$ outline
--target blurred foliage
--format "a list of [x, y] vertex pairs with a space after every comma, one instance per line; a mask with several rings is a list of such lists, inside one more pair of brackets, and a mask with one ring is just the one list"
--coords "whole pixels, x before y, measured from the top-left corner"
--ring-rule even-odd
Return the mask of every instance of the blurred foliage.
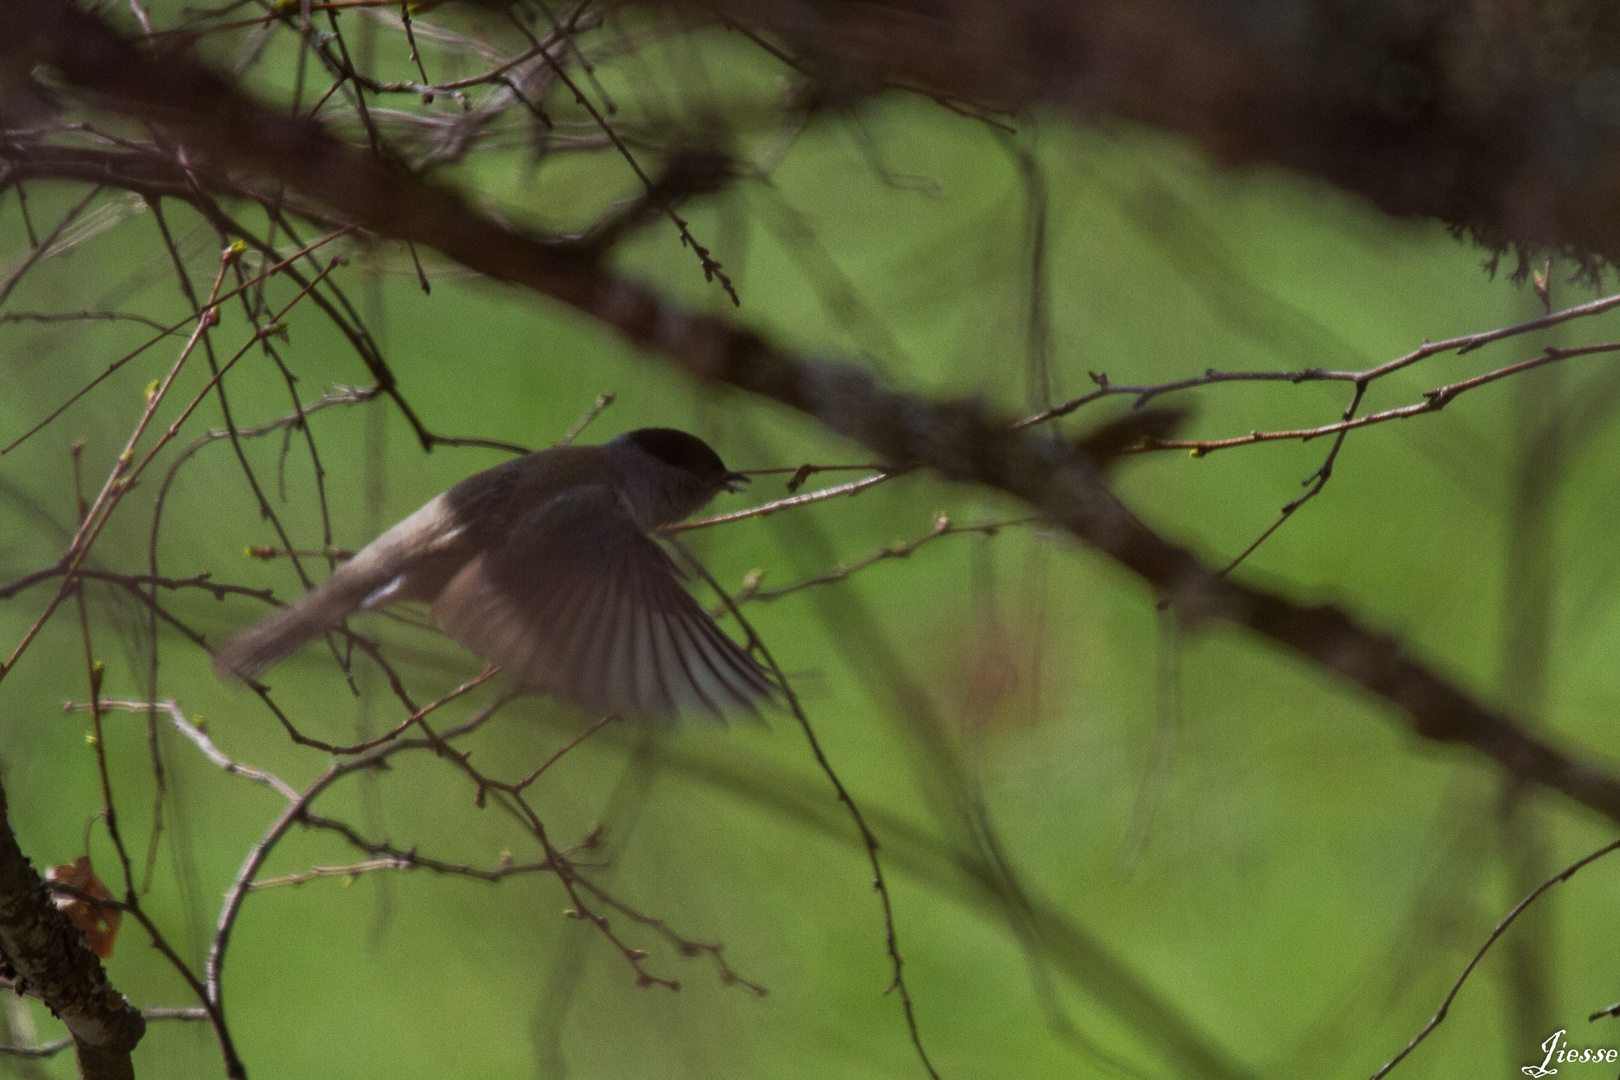
[[[1473, 757], [1418, 745], [1376, 708], [1289, 659], [1225, 632], [1175, 632], [1136, 583], [1084, 550], [1029, 526], [932, 541], [912, 555], [748, 611], [799, 689], [832, 761], [880, 833], [921, 1034], [943, 1076], [1366, 1076], [1416, 1034], [1496, 920], [1521, 894], [1504, 865], [1498, 777]], [[1429, 340], [1516, 322], [1541, 310], [1529, 288], [1493, 280], [1441, 229], [1387, 225], [1361, 205], [1277, 173], [1216, 174], [1183, 148], [1135, 131], [1080, 131], [1056, 116], [1020, 117], [1016, 136], [913, 97], [886, 97], [854, 114], [814, 117], [772, 171], [682, 211], [737, 285], [743, 319], [804, 350], [860, 356], [894, 381], [940, 395], [980, 394], [1011, 410], [1039, 407], [1042, 340], [1053, 398], [1084, 392], [1093, 373], [1142, 384], [1224, 369], [1370, 366]], [[575, 920], [554, 878], [522, 876], [494, 887], [420, 872], [317, 881], [249, 895], [225, 969], [226, 1013], [251, 1076], [850, 1077], [920, 1075], [889, 980], [881, 914], [855, 833], [788, 716], [761, 725], [603, 730], [565, 758], [535, 789], [550, 832], [564, 845], [604, 825], [597, 880], [690, 938], [723, 941], [728, 962], [771, 992], [757, 1000], [649, 932], [621, 927], [682, 990], [639, 989], [621, 955]], [[1283, 526], [1239, 572], [1362, 611], [1485, 698], [1502, 700], [1506, 614], [1516, 471], [1531, 432], [1601, 395], [1612, 359], [1592, 358], [1486, 387], [1433, 416], [1356, 432], [1324, 493]], [[690, 384], [559, 309], [423, 258], [433, 291], [424, 296], [407, 252], [356, 245], [339, 277], [431, 430], [539, 446], [559, 438], [605, 390], [618, 395], [585, 439], [656, 423], [695, 430], [739, 468], [863, 460], [795, 415]], [[1527, 711], [1562, 737], [1602, 750], [1617, 700], [1614, 433], [1608, 417], [1536, 484], [1551, 508], [1538, 555], [1551, 569], [1544, 697]], [[22, 847], [43, 865], [88, 854], [112, 880], [86, 716], [61, 709], [87, 695], [76, 620], [64, 609], [0, 688], [0, 761]], [[697, 534], [691, 540], [723, 584], [781, 585], [928, 531], [939, 512], [964, 525], [1018, 515], [1018, 506], [913, 475], [860, 495]], [[223, 893], [282, 801], [209, 763], [171, 729], [159, 728], [170, 788], [147, 908], [199, 967]], [[154, 350], [0, 461], [0, 581], [51, 563], [75, 521], [70, 445], [83, 439], [86, 484], [97, 487], [174, 353]], [[1133, 458], [1118, 469], [1119, 490], [1150, 522], [1222, 563], [1258, 537], [1328, 450], [1321, 442]], [[382, 401], [314, 415], [336, 545], [354, 547], [499, 453], [420, 446]], [[532, 840], [440, 761], [421, 755], [336, 790], [322, 805], [368, 833], [455, 863], [537, 859]], [[160, 539], [163, 571], [296, 592], [287, 562], [245, 559], [245, 546], [274, 543], [223, 440], [204, 449], [179, 472]], [[108, 196], [128, 217], [32, 270], [5, 304], [13, 313], [114, 307], [173, 322], [188, 313], [144, 207]], [[1601, 862], [1546, 900], [1552, 1019], [1579, 1046], [1620, 1044], [1611, 1021], [1583, 1020], [1619, 995], [1609, 949], [1620, 868]], [[0, 323], [0, 439], [11, 441], [150, 331], [127, 323]], [[535, 167], [521, 143], [447, 176], [532, 221], [578, 228], [635, 186], [608, 149]], [[303, 785], [328, 759], [294, 744], [254, 697], [215, 682], [200, 651], [165, 631], [160, 684], [233, 757]], [[1499, 1075], [1542, 1056], [1510, 1036], [1506, 952], [1488, 957], [1439, 1031], [1396, 1076]], [[385, 729], [403, 714], [362, 660], [357, 698], [324, 648], [313, 645], [266, 680], [309, 733], [340, 742]], [[1200, 437], [1324, 423], [1345, 406], [1342, 386], [1226, 385], [1181, 395]], [[475, 761], [521, 776], [589, 722], [541, 699], [506, 709], [473, 743]], [[1423, 389], [1560, 344], [1604, 340], [1611, 315], [1459, 358], [1443, 355], [1372, 387], [1368, 410], [1415, 401]], [[109, 698], [145, 697], [145, 612], [111, 589], [86, 592]], [[299, 546], [323, 542], [307, 449], [276, 434], [246, 448]], [[304, 399], [369, 377], [324, 319], [305, 306], [289, 316], [286, 355]], [[109, 714], [107, 746], [123, 829], [145, 853], [155, 792], [141, 717]], [[624, 271], [721, 308], [729, 303], [668, 225], [655, 225], [618, 255]], [[371, 617], [425, 701], [475, 673], [477, 663], [441, 638]], [[205, 1024], [159, 1023], [135, 1053], [142, 1077], [215, 1076], [219, 1055]], [[127, 924], [109, 972], [138, 1005], [193, 1005], [174, 971]], [[229, 376], [239, 425], [265, 423], [290, 407], [282, 378], [255, 353]], [[1586, 813], [1530, 795], [1555, 870], [1609, 835]], [[1029, 169], [1045, 187], [1047, 332], [1030, 334]], [[263, 876], [355, 861], [330, 835], [294, 830]], [[214, 641], [260, 608], [192, 590], [166, 598]], [[106, 565], [141, 571], [150, 516], [116, 516], [95, 552]], [[991, 838], [1039, 912], [991, 896], [968, 872]], [[676, 43], [760, 92], [767, 65], [724, 41]], [[177, 209], [171, 223], [199, 281], [212, 280], [218, 245]], [[926, 687], [941, 728], [920, 733], [893, 705], [893, 677]], [[52, 584], [0, 605], [0, 641], [19, 641]], [[0, 250], [14, 269], [29, 244], [14, 198], [0, 208]], [[54, 222], [83, 191], [31, 184], [32, 219]], [[0, 1076], [72, 1076], [68, 1054], [42, 1064], [0, 1059]], [[11, 1002], [13, 1035], [27, 1014], [43, 1041], [61, 1030], [37, 1007]], [[1126, 404], [1104, 401], [1061, 422], [1079, 433]], [[241, 312], [225, 310], [220, 341], [243, 339]], [[194, 364], [178, 386], [183, 401], [207, 376]], [[292, 51], [254, 70], [284, 80]], [[488, 691], [446, 707], [462, 717], [490, 699]], [[1554, 303], [1579, 301], [1554, 270]], [[212, 399], [192, 424], [220, 424]]]

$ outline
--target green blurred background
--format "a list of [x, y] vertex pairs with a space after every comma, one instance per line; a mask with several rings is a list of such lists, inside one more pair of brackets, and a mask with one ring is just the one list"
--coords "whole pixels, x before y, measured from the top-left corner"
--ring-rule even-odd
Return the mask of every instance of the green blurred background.
[[[1176, 633], [1140, 584], [1094, 553], [1036, 528], [959, 536], [747, 612], [798, 687], [828, 755], [880, 834], [920, 1033], [943, 1077], [1365, 1077], [1407, 1043], [1521, 890], [1505, 856], [1500, 776], [1471, 754], [1420, 744], [1387, 709], [1264, 646], [1216, 627]], [[789, 715], [758, 725], [608, 728], [565, 758], [534, 790], [552, 836], [567, 845], [601, 822], [606, 845], [580, 858], [621, 898], [692, 939], [720, 941], [737, 973], [770, 989], [757, 999], [645, 929], [615, 924], [681, 992], [639, 988], [619, 952], [576, 920], [555, 878], [518, 877], [496, 886], [419, 872], [317, 881], [250, 894], [225, 963], [226, 1013], [251, 1076], [864, 1077], [921, 1075], [890, 980], [880, 908], [857, 836]], [[687, 219], [737, 283], [741, 319], [802, 350], [851, 358], [930, 396], [980, 395], [1013, 412], [1040, 400], [1031, 382], [1029, 192], [1017, 155], [1032, 154], [1046, 183], [1051, 392], [1057, 400], [1090, 388], [1089, 371], [1140, 384], [1222, 369], [1365, 368], [1442, 337], [1514, 323], [1541, 310], [1530, 289], [1484, 273], [1480, 254], [1431, 226], [1393, 224], [1345, 198], [1282, 174], [1220, 174], [1182, 148], [1141, 132], [1078, 130], [1057, 116], [1023, 117], [1015, 137], [911, 97], [812, 122], [770, 175], [688, 208]], [[1346, 604], [1475, 691], [1600, 754], [1620, 687], [1609, 414], [1567, 436], [1554, 468], [1525, 469], [1537, 431], [1612, 392], [1603, 357], [1500, 382], [1429, 416], [1355, 433], [1325, 491], [1257, 551], [1239, 573], [1298, 597]], [[690, 428], [739, 468], [866, 460], [796, 415], [693, 383], [564, 310], [425, 258], [434, 288], [423, 296], [407, 255], [380, 244], [338, 274], [431, 430], [539, 446], [557, 439], [605, 391], [618, 394], [584, 439], [651, 424]], [[88, 853], [114, 881], [86, 715], [61, 708], [87, 695], [76, 614], [65, 606], [0, 689], [0, 764], [22, 848], [41, 866]], [[695, 534], [691, 542], [728, 587], [756, 569], [777, 586], [926, 532], [941, 511], [962, 525], [1018, 516], [1009, 501], [911, 475], [859, 496]], [[185, 958], [199, 965], [224, 891], [283, 801], [220, 770], [167, 729], [168, 816], [145, 903]], [[165, 345], [128, 366], [0, 463], [0, 580], [50, 563], [74, 518], [70, 445], [83, 439], [86, 483], [96, 490], [175, 350]], [[1120, 492], [1150, 523], [1222, 565], [1262, 532], [1328, 450], [1319, 442], [1131, 459], [1117, 470]], [[337, 545], [353, 547], [500, 453], [481, 449], [421, 450], [393, 407], [380, 402], [314, 416]], [[445, 764], [420, 753], [335, 788], [316, 808], [427, 855], [484, 866], [539, 858], [532, 841]], [[1620, 1045], [1613, 1023], [1584, 1020], [1620, 995], [1611, 948], [1620, 866], [1601, 862], [1549, 896], [1527, 942], [1552, 994], [1541, 1015], [1579, 1047]], [[244, 558], [245, 545], [273, 544], [226, 442], [214, 442], [178, 473], [161, 537], [162, 568], [295, 594], [290, 567]], [[151, 213], [106, 195], [128, 218], [31, 271], [7, 311], [137, 310], [168, 322], [188, 311], [161, 254]], [[0, 324], [0, 439], [9, 442], [149, 332], [140, 326]], [[308, 784], [329, 759], [294, 744], [254, 696], [217, 684], [200, 651], [165, 631], [159, 685], [235, 759]], [[1465, 986], [1449, 1019], [1396, 1076], [1508, 1076], [1543, 1055], [1515, 1029], [1510, 956], [1516, 928]], [[531, 224], [580, 224], [634, 189], [621, 160], [594, 152], [530, 170], [520, 147], [452, 175]], [[266, 680], [305, 731], [338, 742], [397, 723], [402, 709], [362, 662], [358, 698], [322, 648], [309, 647]], [[1180, 395], [1200, 436], [1329, 423], [1346, 404], [1343, 386], [1228, 385]], [[537, 699], [508, 708], [471, 744], [482, 767], [515, 779], [583, 729], [589, 718]], [[1464, 356], [1440, 356], [1372, 386], [1364, 412], [1405, 403], [1451, 379], [1615, 331], [1607, 316]], [[145, 612], [99, 587], [87, 593], [110, 698], [145, 697]], [[322, 544], [309, 453], [272, 435], [246, 448], [299, 546]], [[306, 305], [289, 317], [285, 355], [305, 399], [369, 376], [328, 323]], [[141, 716], [107, 717], [113, 790], [135, 852], [145, 855], [154, 789]], [[668, 227], [654, 227], [618, 256], [623, 271], [718, 312], [730, 306]], [[1610, 831], [1584, 811], [1531, 791], [1523, 810], [1547, 873], [1607, 840]], [[370, 618], [424, 702], [479, 667], [446, 641]], [[135, 1056], [142, 1077], [218, 1076], [220, 1057], [205, 1024], [154, 1023]], [[179, 977], [127, 922], [109, 973], [138, 1005], [194, 1005]], [[113, 519], [95, 554], [109, 569], [143, 571], [156, 470]], [[256, 352], [229, 376], [237, 423], [250, 427], [288, 411], [285, 383]], [[165, 600], [213, 639], [250, 621], [261, 605], [186, 591]], [[356, 861], [329, 835], [294, 829], [262, 876]], [[211, 280], [218, 247], [187, 210], [168, 209], [201, 287]], [[1038, 910], [1035, 915], [973, 876], [993, 845]], [[17, 642], [55, 585], [0, 603], [0, 641]], [[925, 734], [894, 704], [896, 679], [925, 688], [936, 726]], [[28, 244], [14, 198], [0, 206], [0, 248], [16, 267]], [[31, 185], [29, 212], [52, 222], [85, 192]], [[0, 1059], [0, 1076], [72, 1076], [67, 1054], [41, 1064]], [[1544, 628], [1514, 622], [1514, 587], [1548, 598]], [[709, 45], [740, 81], [766, 76], [732, 44]], [[1506, 657], [1545, 654], [1545, 678], [1514, 682]], [[1062, 421], [1078, 433], [1129, 403], [1115, 398]], [[247, 333], [234, 308], [215, 334], [231, 350]], [[176, 444], [221, 423], [210, 399]], [[62, 1029], [31, 1001], [20, 1006], [47, 1040]], [[441, 713], [446, 724], [490, 700], [488, 687]], [[1555, 305], [1588, 298], [1554, 268]], [[173, 400], [186, 401], [205, 378], [194, 361]], [[270, 87], [291, 62], [273, 53], [259, 70]], [[782, 495], [780, 476], [757, 480], [749, 499]]]

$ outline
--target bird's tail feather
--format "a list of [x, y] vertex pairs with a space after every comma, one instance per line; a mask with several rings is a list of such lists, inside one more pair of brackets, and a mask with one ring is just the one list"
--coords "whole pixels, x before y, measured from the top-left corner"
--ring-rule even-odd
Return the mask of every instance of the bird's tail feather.
[[355, 612], [375, 587], [369, 575], [346, 573], [343, 566], [325, 582], [310, 591], [298, 600], [272, 613], [228, 640], [213, 656], [215, 674], [250, 680], [332, 626]]

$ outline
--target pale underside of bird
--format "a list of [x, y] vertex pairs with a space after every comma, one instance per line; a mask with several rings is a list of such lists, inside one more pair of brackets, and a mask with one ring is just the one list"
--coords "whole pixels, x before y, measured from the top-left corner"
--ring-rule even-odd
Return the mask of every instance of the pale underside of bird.
[[647, 429], [596, 447], [561, 447], [528, 455], [470, 477], [389, 529], [307, 594], [230, 639], [215, 655], [215, 671], [248, 680], [355, 612], [407, 601], [427, 602], [447, 636], [504, 671], [524, 689], [544, 692], [595, 713], [647, 718], [752, 713], [774, 694], [772, 684], [758, 663], [719, 628], [681, 584], [675, 564], [648, 530], [688, 516], [739, 479], [697, 438], [665, 429]]

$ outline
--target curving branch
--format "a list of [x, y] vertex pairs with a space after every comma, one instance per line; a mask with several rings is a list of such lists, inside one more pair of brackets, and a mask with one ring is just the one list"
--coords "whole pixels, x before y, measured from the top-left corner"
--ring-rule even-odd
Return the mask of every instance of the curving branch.
[[976, 401], [934, 401], [889, 390], [853, 366], [795, 355], [736, 322], [699, 312], [605, 269], [596, 252], [531, 236], [477, 211], [458, 195], [331, 136], [318, 124], [263, 106], [177, 50], [154, 56], [64, 0], [14, 0], [0, 10], [0, 61], [49, 64], [67, 87], [93, 95], [100, 105], [160, 126], [215, 169], [239, 170], [275, 179], [370, 232], [434, 249], [489, 278], [524, 286], [612, 327], [637, 348], [661, 355], [701, 380], [723, 382], [812, 416], [830, 430], [866, 445], [891, 471], [927, 467], [954, 481], [979, 484], [1011, 494], [1134, 573], [1191, 621], [1217, 619], [1247, 629], [1401, 710], [1413, 731], [1428, 740], [1471, 746], [1517, 778], [1544, 785], [1620, 823], [1620, 777], [1558, 748], [1408, 653], [1402, 643], [1335, 607], [1305, 605], [1273, 591], [1229, 579], [1142, 523], [1107, 489], [1101, 468], [1083, 449], [994, 413]]
[[134, 1080], [130, 1053], [145, 1033], [145, 1018], [110, 983], [100, 962], [85, 942], [82, 934], [51, 901], [40, 878], [18, 845], [10, 824], [4, 787], [0, 784], [0, 971], [18, 991], [41, 999], [67, 1026], [77, 1053], [80, 1075], [87, 1080]]

